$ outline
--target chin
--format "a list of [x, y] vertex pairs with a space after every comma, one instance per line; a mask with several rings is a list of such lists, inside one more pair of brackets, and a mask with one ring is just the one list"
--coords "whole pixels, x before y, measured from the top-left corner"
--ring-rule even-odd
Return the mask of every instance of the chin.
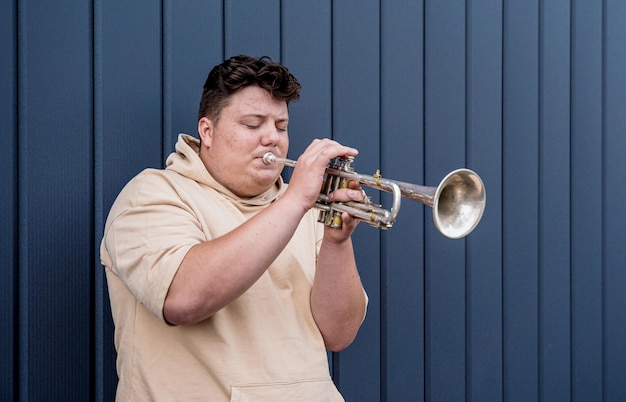
[[274, 176], [270, 177], [266, 177], [260, 178], [256, 181], [255, 186], [251, 186], [250, 188], [254, 188], [259, 190], [255, 193], [260, 194], [266, 191], [273, 186], [276, 182], [278, 178], [278, 176]]

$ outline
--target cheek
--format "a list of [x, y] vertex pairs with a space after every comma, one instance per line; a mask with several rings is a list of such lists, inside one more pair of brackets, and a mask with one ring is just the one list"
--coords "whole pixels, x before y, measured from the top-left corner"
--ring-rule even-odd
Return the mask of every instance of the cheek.
[[244, 146], [244, 142], [239, 138], [236, 136], [231, 136], [226, 139], [225, 143], [226, 143], [227, 152], [238, 153], [242, 150]]
[[289, 144], [289, 137], [286, 135], [282, 138], [279, 144], [279, 147], [286, 152], [288, 150]]

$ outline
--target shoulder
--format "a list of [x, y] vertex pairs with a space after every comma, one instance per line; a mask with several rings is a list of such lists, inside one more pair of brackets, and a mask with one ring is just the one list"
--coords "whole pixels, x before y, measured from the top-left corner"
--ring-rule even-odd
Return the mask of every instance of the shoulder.
[[175, 206], [181, 204], [180, 189], [183, 185], [182, 183], [190, 180], [178, 174], [167, 170], [149, 168], [144, 170], [131, 179], [120, 191], [110, 209], [107, 221], [111, 221], [131, 211], [157, 205], [164, 205]]
[[118, 196], [118, 200], [126, 200], [132, 205], [147, 203], [158, 202], [161, 197], [166, 197], [177, 193], [176, 188], [182, 186], [186, 182], [191, 182], [193, 181], [169, 170], [149, 168], [144, 170], [130, 180], [120, 192]]

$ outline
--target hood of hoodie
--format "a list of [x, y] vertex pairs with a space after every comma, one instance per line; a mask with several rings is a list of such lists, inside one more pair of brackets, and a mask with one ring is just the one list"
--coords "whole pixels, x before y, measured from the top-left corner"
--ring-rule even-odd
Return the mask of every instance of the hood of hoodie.
[[241, 198], [234, 194], [215, 180], [208, 171], [199, 156], [200, 144], [200, 140], [187, 134], [179, 134], [175, 148], [175, 152], [171, 153], [166, 160], [166, 169], [172, 171], [213, 189], [236, 204], [241, 211], [251, 211], [267, 205], [279, 198], [284, 192], [287, 186], [283, 181], [282, 177], [279, 176], [275, 184], [266, 191], [254, 197], [248, 198]]

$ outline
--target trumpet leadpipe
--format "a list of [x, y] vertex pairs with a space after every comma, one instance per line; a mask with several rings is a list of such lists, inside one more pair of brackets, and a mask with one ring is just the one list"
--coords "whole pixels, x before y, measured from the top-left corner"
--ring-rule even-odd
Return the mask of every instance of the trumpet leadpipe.
[[262, 158], [263, 162], [267, 165], [276, 163], [289, 166], [291, 167], [295, 167], [296, 165], [296, 161], [285, 158], [280, 158], [276, 156], [272, 153], [268, 152], [264, 154]]

